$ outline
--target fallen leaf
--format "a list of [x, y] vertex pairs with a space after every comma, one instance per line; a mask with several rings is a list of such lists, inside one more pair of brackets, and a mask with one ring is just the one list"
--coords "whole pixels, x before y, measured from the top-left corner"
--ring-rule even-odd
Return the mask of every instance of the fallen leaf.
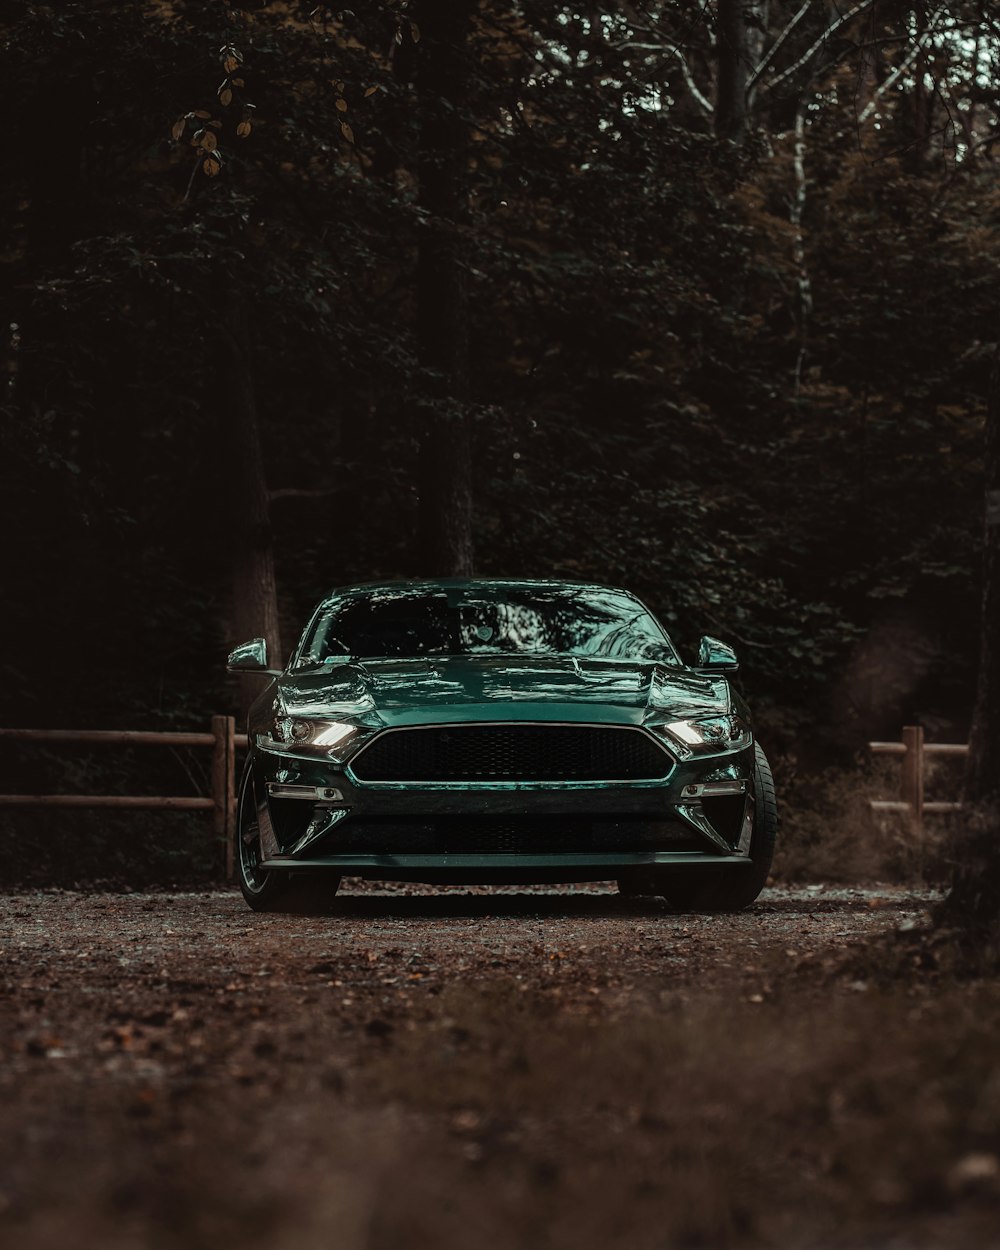
[[955, 1162], [948, 1172], [946, 1178], [947, 1187], [954, 1193], [975, 1189], [987, 1188], [991, 1189], [1000, 1184], [1000, 1157], [990, 1152], [970, 1152]]

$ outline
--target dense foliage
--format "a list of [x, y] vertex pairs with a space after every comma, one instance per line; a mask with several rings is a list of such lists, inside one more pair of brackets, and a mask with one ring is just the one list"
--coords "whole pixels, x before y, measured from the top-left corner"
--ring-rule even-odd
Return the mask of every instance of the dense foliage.
[[[230, 565], [248, 533], [228, 470], [241, 432], [234, 396], [252, 394], [260, 426], [285, 644], [329, 585], [389, 575], [434, 572], [415, 545], [421, 403], [472, 425], [475, 564], [479, 573], [579, 577], [628, 585], [650, 601], [689, 653], [702, 631], [732, 640], [744, 655], [748, 683], [785, 745], [828, 720], [846, 749], [914, 717], [962, 734], [974, 680], [983, 409], [1000, 275], [996, 18], [974, 6], [857, 5], [843, 22], [824, 3], [745, 6], [744, 122], [713, 119], [726, 63], [722, 21], [731, 6], [687, 2], [572, 6], [480, 0], [453, 55], [463, 63], [459, 120], [467, 139], [461, 239], [468, 326], [468, 391], [456, 416], [419, 351], [415, 273], [430, 221], [418, 194], [429, 117], [418, 4], [368, 3], [348, 11], [322, 5], [68, 2], [26, 5], [4, 21], [3, 300], [7, 378], [2, 424], [8, 639], [1, 658], [5, 721], [49, 725], [193, 725], [234, 703], [220, 661], [238, 632], [230, 607]], [[233, 351], [232, 301], [245, 310], [250, 350]]]

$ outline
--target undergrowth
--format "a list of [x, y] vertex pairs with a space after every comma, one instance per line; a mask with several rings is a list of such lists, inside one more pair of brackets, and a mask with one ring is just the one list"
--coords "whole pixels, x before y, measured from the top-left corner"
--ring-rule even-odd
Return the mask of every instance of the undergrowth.
[[[950, 878], [952, 833], [956, 815], [927, 814], [922, 834], [918, 836], [903, 813], [877, 811], [871, 807], [872, 800], [900, 798], [899, 757], [880, 760], [861, 759], [852, 767], [831, 767], [815, 772], [800, 772], [793, 758], [780, 757], [773, 763], [779, 802], [780, 824], [773, 877], [780, 882], [824, 881], [853, 884], [876, 881], [903, 884], [943, 884]], [[962, 777], [953, 760], [929, 761], [926, 777], [927, 796], [949, 800], [958, 799]]]

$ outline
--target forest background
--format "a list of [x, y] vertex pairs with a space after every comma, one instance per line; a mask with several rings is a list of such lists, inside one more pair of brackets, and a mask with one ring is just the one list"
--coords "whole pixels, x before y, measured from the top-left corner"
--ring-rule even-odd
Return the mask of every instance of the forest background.
[[[222, 667], [229, 646], [260, 633], [286, 655], [314, 602], [333, 585], [374, 578], [455, 573], [574, 578], [626, 585], [651, 605], [690, 659], [703, 632], [732, 642], [786, 801], [784, 873], [905, 875], [916, 863], [898, 828], [878, 830], [868, 817], [864, 743], [921, 722], [931, 738], [966, 740], [979, 653], [984, 424], [998, 332], [1000, 20], [986, 3], [694, 2], [584, 5], [468, 0], [327, 5], [91, 1], [13, 6], [3, 19], [3, 319], [2, 500], [6, 545], [0, 722], [41, 727], [198, 729], [242, 698]], [[214, 871], [201, 825], [178, 817], [20, 814], [3, 822], [8, 869], [16, 879], [73, 882], [90, 873], [166, 881]], [[131, 792], [203, 785], [206, 760], [8, 749], [0, 790]]]

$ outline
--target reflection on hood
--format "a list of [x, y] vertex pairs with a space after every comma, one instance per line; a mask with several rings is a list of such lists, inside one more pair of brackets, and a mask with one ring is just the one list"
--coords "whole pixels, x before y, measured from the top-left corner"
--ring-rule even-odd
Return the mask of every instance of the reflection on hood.
[[637, 723], [660, 711], [676, 718], [719, 714], [730, 710], [728, 682], [653, 663], [543, 656], [457, 656], [422, 659], [368, 660], [336, 665], [321, 665], [283, 677], [279, 690], [288, 715], [336, 717], [359, 716], [391, 725], [440, 720], [549, 719]]

